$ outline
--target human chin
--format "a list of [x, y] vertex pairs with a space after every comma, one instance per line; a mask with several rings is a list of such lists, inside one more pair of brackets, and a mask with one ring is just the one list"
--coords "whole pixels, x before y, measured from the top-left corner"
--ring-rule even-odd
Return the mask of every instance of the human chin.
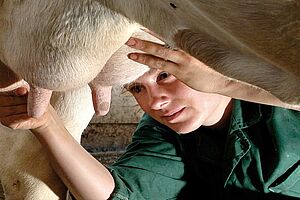
[[179, 134], [186, 134], [194, 131], [199, 128], [202, 124], [203, 123], [199, 123], [194, 121], [192, 122], [186, 122], [175, 124], [170, 124], [169, 127], [173, 130]]

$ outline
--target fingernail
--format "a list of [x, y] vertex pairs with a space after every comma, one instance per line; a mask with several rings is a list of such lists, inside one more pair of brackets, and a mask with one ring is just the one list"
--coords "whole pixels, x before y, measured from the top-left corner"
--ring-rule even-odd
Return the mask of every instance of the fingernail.
[[135, 54], [129, 54], [128, 57], [133, 60], [137, 60], [138, 56]]
[[129, 46], [133, 46], [137, 43], [135, 39], [131, 38], [125, 43]]
[[26, 88], [25, 87], [22, 87], [18, 88], [12, 92], [17, 96], [22, 96], [26, 94], [28, 92]]

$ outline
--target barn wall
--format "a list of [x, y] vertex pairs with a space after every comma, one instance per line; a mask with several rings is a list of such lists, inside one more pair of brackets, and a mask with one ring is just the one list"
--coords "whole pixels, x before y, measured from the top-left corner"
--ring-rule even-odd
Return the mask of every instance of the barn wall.
[[82, 136], [81, 144], [99, 160], [104, 164], [112, 163], [124, 150], [131, 140], [131, 136], [134, 131], [139, 120], [143, 113], [138, 105], [132, 96], [129, 92], [123, 92], [121, 87], [114, 87], [112, 94], [112, 103], [110, 111], [106, 116], [100, 117], [94, 116], [89, 125], [85, 130]]

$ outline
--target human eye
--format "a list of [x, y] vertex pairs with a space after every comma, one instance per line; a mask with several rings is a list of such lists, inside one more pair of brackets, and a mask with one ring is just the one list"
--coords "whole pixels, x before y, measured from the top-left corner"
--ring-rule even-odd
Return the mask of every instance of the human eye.
[[167, 78], [172, 74], [167, 73], [169, 72], [162, 71], [162, 73], [161, 71], [157, 77], [157, 82]]
[[127, 86], [127, 90], [133, 94], [137, 94], [141, 92], [143, 89], [143, 88], [142, 84], [138, 83], [133, 83]]

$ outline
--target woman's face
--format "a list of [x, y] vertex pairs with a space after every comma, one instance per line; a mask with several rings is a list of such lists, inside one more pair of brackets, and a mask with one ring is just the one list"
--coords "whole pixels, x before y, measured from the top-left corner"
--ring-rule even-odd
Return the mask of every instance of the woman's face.
[[222, 117], [225, 110], [231, 99], [227, 97], [215, 94], [202, 93], [187, 86], [173, 76], [166, 72], [155, 69], [152, 69], [140, 77], [134, 82], [125, 87], [131, 92], [142, 109], [145, 112], [161, 123], [169, 127], [179, 133], [187, 133], [195, 130], [201, 126], [212, 126], [218, 122], [219, 122]]

